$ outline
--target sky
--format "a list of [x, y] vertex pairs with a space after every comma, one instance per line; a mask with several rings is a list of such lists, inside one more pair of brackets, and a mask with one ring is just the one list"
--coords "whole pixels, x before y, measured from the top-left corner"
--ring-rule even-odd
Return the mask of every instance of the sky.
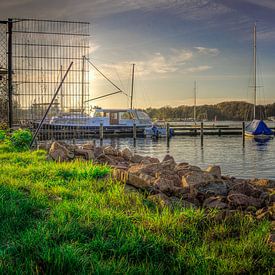
[[[86, 21], [91, 23], [90, 52], [90, 60], [105, 74], [124, 91], [129, 95], [131, 88], [131, 74], [132, 64], [135, 63], [134, 100], [134, 107], [141, 108], [167, 106], [192, 105], [194, 100], [194, 81], [197, 81], [197, 104], [212, 104], [232, 100], [244, 100], [252, 103], [253, 94], [250, 86], [252, 66], [252, 29], [255, 21], [257, 25], [258, 80], [262, 87], [258, 89], [258, 102], [265, 104], [275, 102], [275, 0], [93, 0], [46, 0], [1, 0], [0, 7], [0, 20], [10, 17]], [[95, 72], [91, 71], [92, 76], [90, 90], [90, 98], [117, 91]], [[129, 106], [129, 97], [122, 94], [95, 101], [94, 104], [107, 108], [124, 108]]]

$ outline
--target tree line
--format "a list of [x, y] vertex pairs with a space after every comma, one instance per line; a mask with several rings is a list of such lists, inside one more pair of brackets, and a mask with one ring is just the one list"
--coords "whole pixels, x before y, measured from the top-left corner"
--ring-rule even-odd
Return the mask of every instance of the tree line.
[[[224, 102], [212, 105], [201, 105], [196, 107], [196, 118], [198, 121], [203, 120], [235, 120], [233, 121], [252, 120], [253, 118], [253, 104], [248, 103], [243, 101], [230, 101], [228, 102]], [[145, 110], [152, 119], [165, 120], [185, 120], [194, 118], [194, 106], [189, 106], [183, 105], [176, 107], [166, 106], [159, 108], [148, 108]], [[268, 117], [275, 116], [275, 103], [264, 105], [256, 105], [256, 119], [267, 119]]]

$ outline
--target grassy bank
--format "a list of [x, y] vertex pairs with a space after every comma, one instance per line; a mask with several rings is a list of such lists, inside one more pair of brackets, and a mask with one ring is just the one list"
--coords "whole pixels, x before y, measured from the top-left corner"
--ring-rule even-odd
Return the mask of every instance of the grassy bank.
[[271, 248], [266, 244], [271, 225], [268, 221], [257, 221], [249, 215], [237, 214], [224, 220], [216, 219], [217, 214], [214, 210], [208, 213], [202, 210], [178, 209], [160, 209], [140, 193], [126, 191], [121, 183], [103, 177], [109, 173], [109, 167], [94, 166], [89, 163], [78, 162], [66, 163], [56, 163], [47, 161], [44, 151], [28, 152], [10, 152], [8, 146], [0, 145], [0, 273], [64, 273], [79, 274], [92, 273], [103, 274], [118, 273], [141, 274], [186, 273], [193, 274], [216, 273], [270, 273], [273, 263]]

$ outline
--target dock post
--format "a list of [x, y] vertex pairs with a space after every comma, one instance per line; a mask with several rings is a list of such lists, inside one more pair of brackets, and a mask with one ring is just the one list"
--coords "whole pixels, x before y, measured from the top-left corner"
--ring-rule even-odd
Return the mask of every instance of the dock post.
[[133, 127], [133, 139], [136, 140], [137, 134], [136, 122], [135, 124], [134, 122]]
[[204, 139], [203, 134], [204, 136], [203, 127], [203, 122], [201, 122], [200, 131], [201, 145], [202, 148], [203, 146], [203, 137]]
[[170, 124], [168, 123], [166, 123], [166, 136], [168, 140], [170, 137]]
[[243, 146], [245, 146], [245, 123], [243, 120], [242, 125], [242, 138]]
[[103, 128], [103, 124], [101, 121], [99, 131], [100, 141], [101, 146], [103, 142], [103, 137], [104, 133]]

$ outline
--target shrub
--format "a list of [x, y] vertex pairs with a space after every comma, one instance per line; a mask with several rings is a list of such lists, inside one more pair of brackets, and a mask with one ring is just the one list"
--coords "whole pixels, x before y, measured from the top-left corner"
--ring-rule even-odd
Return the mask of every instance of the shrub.
[[6, 138], [6, 131], [2, 130], [0, 130], [0, 142], [3, 142]]
[[30, 145], [32, 139], [32, 135], [31, 131], [27, 129], [25, 130], [21, 129], [17, 129], [19, 130], [14, 131], [10, 137], [8, 142], [15, 150], [19, 150], [19, 151], [28, 149]]

